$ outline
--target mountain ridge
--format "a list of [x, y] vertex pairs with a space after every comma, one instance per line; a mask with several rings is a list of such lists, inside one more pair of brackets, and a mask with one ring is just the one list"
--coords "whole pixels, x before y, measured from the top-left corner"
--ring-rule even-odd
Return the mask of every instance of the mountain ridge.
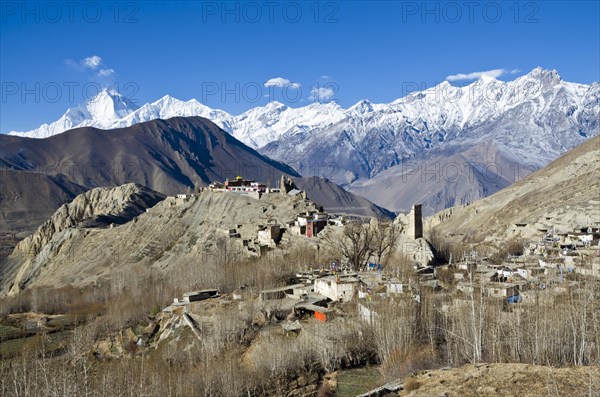
[[[0, 219], [3, 225], [0, 236], [3, 243], [3, 254], [12, 247], [23, 233], [31, 232], [61, 205], [72, 200], [78, 194], [91, 188], [116, 186], [133, 182], [167, 195], [185, 193], [217, 181], [221, 182], [239, 175], [276, 187], [282, 175], [299, 178], [299, 174], [289, 166], [266, 157], [239, 141], [210, 121], [200, 117], [177, 117], [165, 120], [159, 119], [115, 130], [102, 130], [91, 127], [84, 127], [43, 139], [37, 139], [0, 135], [0, 163], [5, 177], [1, 179], [4, 196], [0, 197]], [[392, 217], [391, 213], [345, 191], [343, 202], [336, 204], [335, 199], [324, 203], [326, 209], [333, 208], [342, 213], [358, 211], [358, 215]], [[312, 183], [305, 186], [308, 196], [312, 196], [311, 188], [331, 183], [323, 182], [322, 184]], [[329, 185], [330, 192], [340, 188]], [[353, 206], [343, 207], [346, 203]]]
[[[448, 165], [462, 156], [471, 162], [473, 148], [487, 145], [493, 148], [486, 157], [478, 156], [479, 163], [471, 168], [480, 170], [489, 166], [499, 168], [495, 173], [511, 183], [544, 166], [569, 150], [600, 133], [600, 83], [586, 84], [564, 82], [556, 71], [538, 68], [507, 83], [488, 76], [461, 87], [444, 82], [419, 92], [414, 92], [387, 104], [377, 104], [365, 99], [346, 109], [334, 102], [312, 104], [296, 109], [275, 101], [234, 116], [221, 110], [210, 108], [193, 99], [186, 102], [167, 96], [130, 112], [122, 119], [105, 121], [105, 128], [122, 127], [149, 119], [199, 115], [209, 118], [227, 132], [267, 157], [284, 162], [305, 177], [317, 175], [364, 196], [377, 205], [397, 211], [407, 209], [414, 203], [405, 193], [407, 185], [399, 185], [386, 198], [379, 195], [377, 186], [385, 188], [391, 174], [409, 163]], [[465, 195], [440, 199], [425, 208], [428, 214], [491, 194], [503, 187], [507, 183], [491, 184], [477, 177], [461, 188]], [[440, 187], [420, 181], [420, 191], [448, 195], [453, 186]], [[512, 160], [494, 164], [496, 158]]]
[[[271, 175], [273, 182], [283, 173], [290, 176], [299, 176], [291, 167], [261, 155], [253, 149], [246, 146], [208, 120], [200, 117], [175, 117], [167, 120], [158, 119], [119, 129], [103, 130], [92, 127], [84, 127], [43, 139], [20, 138], [1, 136], [0, 160], [6, 166], [18, 170], [49, 169], [53, 166], [74, 165], [68, 172], [73, 181], [84, 186], [104, 186], [132, 182], [136, 182], [167, 194], [175, 194], [197, 183], [205, 184], [237, 175], [243, 170], [255, 173], [254, 177]], [[158, 169], [149, 174], [143, 174], [151, 163], [159, 165]], [[264, 167], [272, 169], [268, 173]]]
[[[545, 70], [539, 67], [529, 73], [511, 81], [505, 82], [486, 76], [466, 86], [460, 87], [452, 85], [446, 81], [422, 91], [412, 93], [386, 104], [375, 104], [364, 98], [346, 109], [334, 102], [320, 103], [316, 102], [299, 108], [293, 108], [275, 101], [248, 110], [236, 116], [219, 109], [213, 109], [193, 99], [182, 101], [167, 95], [154, 102], [138, 107], [130, 100], [113, 89], [104, 89], [83, 105], [69, 109], [59, 120], [84, 108], [89, 116], [100, 116], [72, 122], [72, 126], [59, 131], [59, 125], [52, 129], [53, 135], [80, 126], [94, 126], [104, 129], [112, 129], [160, 118], [199, 116], [210, 119], [222, 128], [253, 148], [259, 148], [286, 134], [293, 134], [296, 128], [322, 128], [340, 121], [352, 115], [364, 115], [375, 112], [394, 113], [400, 112], [405, 119], [410, 116], [413, 121], [422, 123], [423, 119], [419, 115], [411, 114], [409, 106], [397, 107], [414, 103], [425, 98], [433, 99], [440, 106], [442, 102], [457, 103], [461, 108], [459, 114], [450, 115], [459, 117], [458, 127], [463, 128], [471, 123], [478, 123], [477, 118], [496, 113], [498, 95], [503, 98], [501, 112], [520, 104], [520, 99], [529, 98], [545, 89], [561, 84], [571, 91], [600, 90], [600, 84], [594, 83], [589, 85], [564, 82], [555, 70]], [[50, 135], [36, 129], [27, 132], [11, 131], [8, 135], [24, 136], [42, 138]], [[446, 130], [457, 120], [442, 116]], [[112, 101], [115, 107], [114, 111], [105, 110]], [[273, 120], [273, 114], [285, 118], [285, 120]], [[510, 91], [510, 95], [501, 95], [501, 90]], [[326, 116], [326, 120], [322, 120], [317, 116]], [[284, 124], [271, 129], [277, 123]], [[431, 107], [431, 101], [426, 105]], [[115, 117], [116, 113], [122, 117]], [[94, 109], [105, 109], [100, 111]]]

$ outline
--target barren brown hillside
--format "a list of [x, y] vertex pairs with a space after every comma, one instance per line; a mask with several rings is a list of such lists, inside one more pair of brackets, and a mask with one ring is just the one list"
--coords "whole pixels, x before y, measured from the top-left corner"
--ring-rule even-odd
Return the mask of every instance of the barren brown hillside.
[[[541, 230], [555, 227], [557, 231], [569, 231], [576, 227], [584, 226], [600, 222], [600, 137], [596, 137], [579, 146], [537, 172], [491, 196], [468, 205], [450, 208], [440, 212], [429, 218], [426, 223], [429, 230], [436, 229], [444, 236], [453, 241], [469, 240], [474, 241], [494, 240], [498, 237], [505, 237], [516, 233], [526, 236]], [[515, 230], [515, 223], [528, 225], [520, 230]]]

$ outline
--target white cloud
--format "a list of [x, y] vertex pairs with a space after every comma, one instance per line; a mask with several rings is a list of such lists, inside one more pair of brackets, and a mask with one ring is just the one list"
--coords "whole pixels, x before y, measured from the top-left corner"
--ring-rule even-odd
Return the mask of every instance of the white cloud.
[[101, 57], [97, 55], [93, 55], [83, 59], [79, 61], [75, 61], [71, 59], [66, 59], [65, 62], [66, 65], [80, 72], [93, 71], [96, 77], [107, 78], [111, 78], [117, 73], [114, 69], [107, 66]]
[[518, 68], [510, 71], [503, 69], [494, 69], [492, 70], [485, 71], [466, 73], [468, 74], [460, 74], [450, 75], [446, 77], [446, 81], [455, 81], [472, 80], [479, 79], [484, 76], [496, 78], [506, 74], [514, 74], [519, 72]]
[[272, 78], [270, 79], [266, 82], [264, 84], [265, 87], [277, 87], [281, 88], [288, 87], [296, 89], [298, 89], [302, 86], [300, 84], [281, 77], [275, 77], [277, 78]]
[[94, 70], [102, 63], [102, 58], [96, 55], [95, 55], [82, 59], [81, 64], [85, 67]]
[[100, 71], [96, 74], [99, 76], [100, 76], [104, 77], [113, 75], [115, 72], [115, 70], [111, 68], [107, 68], [105, 69], [100, 69]]
[[334, 89], [329, 87], [316, 87], [311, 89], [311, 95], [308, 99], [312, 101], [322, 102], [326, 102], [331, 100], [334, 97], [335, 93]]

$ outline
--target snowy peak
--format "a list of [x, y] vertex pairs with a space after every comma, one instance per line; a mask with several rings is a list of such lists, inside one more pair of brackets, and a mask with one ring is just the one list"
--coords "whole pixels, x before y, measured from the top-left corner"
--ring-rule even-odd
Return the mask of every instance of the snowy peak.
[[[600, 133], [600, 84], [577, 84], [563, 81], [556, 71], [537, 68], [511, 81], [504, 81], [485, 76], [466, 85], [454, 85], [447, 81], [421, 91], [413, 92], [390, 103], [373, 103], [365, 99], [344, 110], [337, 102], [322, 103], [316, 102], [296, 108], [275, 101], [253, 108], [237, 116], [207, 106], [194, 99], [183, 101], [167, 95], [156, 101], [137, 108], [116, 92], [106, 90], [84, 105], [70, 109], [58, 120], [28, 133], [12, 133], [29, 137], [44, 138], [76, 127], [91, 126], [107, 129], [126, 127], [156, 119], [195, 116], [207, 118], [247, 145], [257, 149], [261, 154], [293, 166], [296, 171], [305, 176], [323, 176], [336, 183], [373, 192], [369, 199], [382, 205], [381, 197], [409, 197], [410, 204], [420, 201], [420, 197], [409, 196], [414, 192], [435, 191], [431, 184], [417, 189], [389, 183], [388, 176], [398, 172], [402, 165], [435, 159], [449, 159], [463, 171], [471, 169], [484, 176], [498, 164], [510, 165], [498, 174], [501, 178], [493, 181], [467, 177], [465, 192], [476, 191], [488, 194], [513, 180], [519, 179], [534, 167], [546, 164], [571, 148]], [[455, 203], [458, 191], [450, 180], [445, 180], [435, 196], [435, 208], [439, 210]], [[472, 147], [483, 148], [468, 158], [460, 157]], [[396, 195], [396, 189], [412, 190], [408, 196]], [[476, 170], [470, 165], [471, 160], [484, 165], [482, 170]], [[372, 191], [366, 184], [374, 180]]]
[[[550, 89], [554, 87], [564, 83], [562, 79], [556, 70], [548, 70], [537, 67], [527, 74], [520, 77], [514, 80], [511, 84], [518, 86], [528, 85], [531, 86], [537, 86], [543, 89]], [[574, 84], [572, 83], [566, 83], [569, 84]]]
[[160, 99], [152, 103], [148, 103], [121, 119], [115, 121], [109, 128], [118, 128], [127, 127], [141, 122], [150, 121], [156, 119], [166, 119], [174, 117], [186, 117], [199, 116], [209, 119], [226, 131], [231, 133], [231, 129], [230, 125], [232, 116], [226, 112], [206, 106], [194, 99], [183, 101], [166, 94]]
[[232, 133], [235, 137], [251, 147], [258, 148], [262, 147], [285, 136], [301, 134], [314, 129], [320, 129], [339, 121], [344, 118], [344, 109], [335, 103], [320, 104], [316, 102], [304, 107], [292, 108], [275, 101], [264, 106], [251, 109], [232, 119], [231, 123]]
[[358, 102], [354, 105], [348, 109], [348, 112], [354, 112], [359, 114], [363, 114], [368, 113], [373, 111], [373, 106], [371, 102], [367, 99], [365, 99]]
[[270, 101], [265, 107], [265, 108], [270, 110], [275, 109], [281, 108], [285, 108], [287, 107], [283, 104], [277, 101]]
[[194, 99], [187, 101], [180, 100], [169, 95], [166, 95], [154, 102], [144, 105], [142, 108], [151, 110], [159, 116], [168, 114], [174, 116], [183, 116], [187, 113], [198, 112], [209, 113], [212, 109], [200, 103]]
[[24, 132], [13, 131], [8, 134], [36, 138], [44, 138], [61, 133], [70, 129], [89, 126], [104, 129], [110, 129], [127, 127], [137, 123], [159, 119], [166, 119], [174, 117], [183, 117], [200, 116], [210, 119], [226, 131], [231, 133], [231, 115], [223, 111], [210, 108], [193, 99], [186, 102], [167, 95], [152, 103], [146, 104], [138, 108], [134, 102], [115, 90], [109, 88], [101, 91], [82, 105], [69, 109], [60, 119], [50, 124], [45, 124], [35, 130]]
[[85, 107], [92, 119], [95, 120], [112, 121], [120, 119], [126, 116], [134, 111], [138, 108], [135, 103], [113, 89], [104, 89], [95, 96], [86, 102]]
[[484, 74], [482, 74], [479, 80], [486, 84], [497, 82], [498, 80], [492, 76], [491, 76]]
[[553, 70], [544, 69], [540, 67], [536, 67], [530, 72], [526, 75], [524, 76], [527, 76], [531, 78], [542, 79], [547, 79], [554, 80], [557, 82], [561, 81], [562, 79], [558, 73], [557, 70], [553, 69]]
[[137, 105], [132, 101], [112, 88], [108, 88], [102, 90], [96, 95], [88, 100], [83, 104], [69, 109], [56, 121], [50, 124], [44, 124], [37, 129], [27, 132], [21, 132], [13, 131], [8, 134], [13, 135], [35, 138], [44, 138], [61, 133], [67, 130], [79, 127], [91, 126], [99, 128], [111, 128], [114, 123], [126, 117], [138, 109]]

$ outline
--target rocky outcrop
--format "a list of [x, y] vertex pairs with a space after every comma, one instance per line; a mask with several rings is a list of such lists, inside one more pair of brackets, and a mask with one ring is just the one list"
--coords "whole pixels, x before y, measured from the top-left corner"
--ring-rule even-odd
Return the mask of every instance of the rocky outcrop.
[[34, 259], [42, 252], [45, 259], [59, 249], [60, 244], [50, 244], [59, 234], [64, 239], [77, 233], [77, 228], [101, 228], [113, 225], [126, 223], [146, 210], [163, 200], [165, 196], [140, 185], [132, 183], [113, 188], [99, 188], [93, 189], [76, 197], [73, 201], [60, 207], [51, 218], [38, 227], [34, 233], [18, 243], [2, 270], [0, 281], [5, 281], [11, 272], [11, 263], [23, 263], [16, 275], [10, 292], [18, 292], [22, 286], [36, 271], [43, 261]]
[[[315, 204], [301, 197], [277, 193], [265, 194], [259, 199], [235, 193], [205, 191], [185, 198], [167, 197], [148, 211], [137, 211], [138, 216], [121, 217], [128, 207], [145, 208], [141, 203], [135, 207], [137, 193], [125, 196], [126, 187], [102, 189], [104, 200], [95, 199], [97, 193], [92, 191], [80, 196], [72, 203], [61, 209], [35, 233], [20, 244], [8, 258], [0, 276], [0, 291], [16, 293], [23, 288], [77, 286], [93, 283], [102, 278], [110, 278], [116, 272], [142, 263], [168, 275], [176, 274], [178, 268], [201, 262], [203, 271], [209, 272], [227, 262], [259, 256], [264, 252], [250, 252], [250, 241], [258, 238], [259, 225], [280, 225], [283, 229], [301, 213], [315, 210]], [[274, 251], [269, 251], [269, 255], [278, 255], [297, 244], [314, 245], [316, 240], [284, 232], [285, 237]], [[229, 233], [233, 228], [237, 231], [236, 236]]]
[[35, 255], [58, 233], [68, 228], [78, 226], [96, 226], [125, 223], [166, 197], [162, 194], [155, 192], [140, 185], [131, 183], [114, 188], [99, 188], [93, 189], [76, 197], [73, 201], [60, 207], [49, 220], [45, 222], [31, 235], [19, 243], [15, 248], [14, 254]]

